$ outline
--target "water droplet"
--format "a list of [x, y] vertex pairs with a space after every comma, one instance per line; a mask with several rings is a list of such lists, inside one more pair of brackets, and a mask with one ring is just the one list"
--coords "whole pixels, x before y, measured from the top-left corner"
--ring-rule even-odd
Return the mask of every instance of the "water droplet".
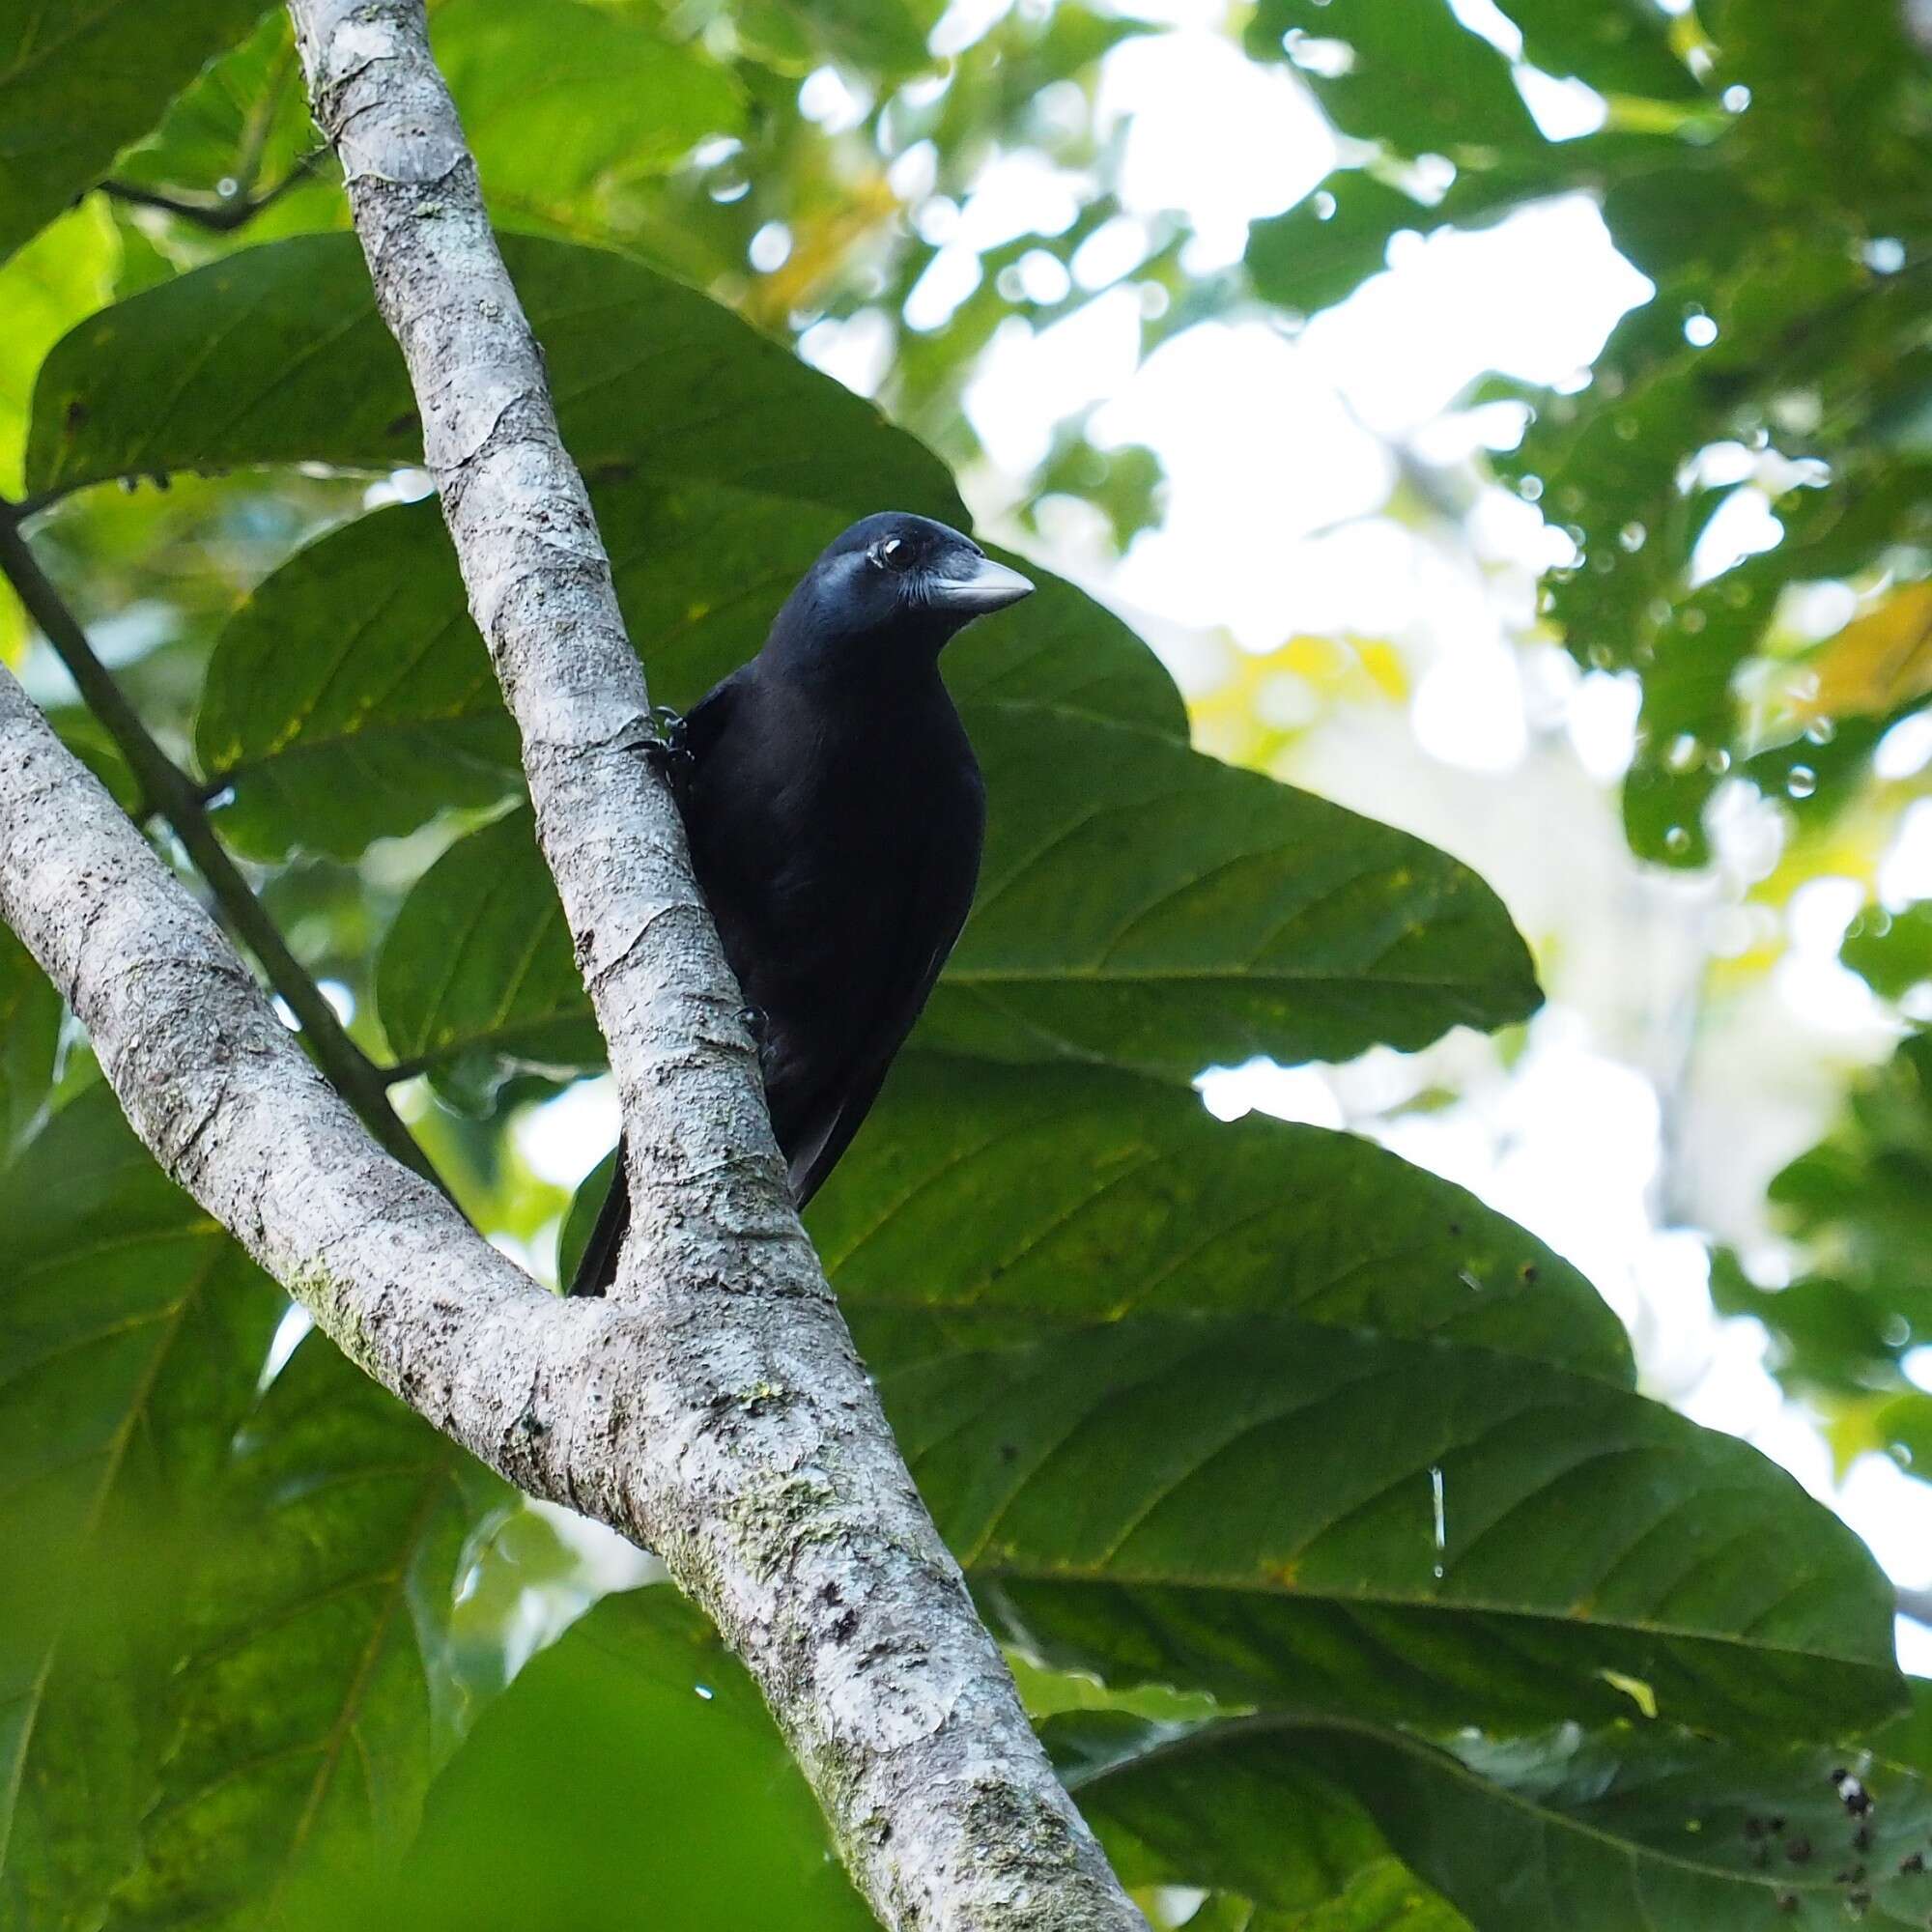
[[1635, 553], [1642, 548], [1647, 538], [1647, 529], [1641, 522], [1632, 521], [1623, 526], [1619, 534], [1619, 542], [1627, 552]]
[[1601, 671], [1608, 671], [1614, 664], [1614, 654], [1606, 643], [1598, 642], [1591, 645], [1587, 652], [1588, 661], [1592, 668]]
[[1446, 1515], [1446, 1490], [1444, 1473], [1440, 1465], [1432, 1465], [1430, 1471], [1432, 1498], [1432, 1523], [1433, 1545], [1437, 1556], [1434, 1566], [1434, 1575], [1439, 1580], [1444, 1575], [1443, 1557], [1447, 1545]]
[[1633, 441], [1639, 436], [1641, 425], [1634, 415], [1626, 414], [1615, 419], [1614, 432], [1619, 439], [1626, 441]]
[[1722, 747], [1712, 749], [1705, 760], [1705, 770], [1715, 776], [1721, 776], [1729, 771], [1732, 761], [1729, 752]]
[[1464, 1268], [1458, 1271], [1459, 1278], [1464, 1286], [1477, 1293], [1483, 1292], [1483, 1284], [1475, 1274], [1468, 1269]]
[[1326, 222], [1333, 218], [1337, 211], [1337, 201], [1333, 194], [1325, 190], [1317, 192], [1311, 199], [1311, 209], [1317, 220]]
[[1520, 479], [1518, 489], [1520, 495], [1525, 501], [1534, 502], [1540, 500], [1544, 493], [1544, 483], [1538, 475], [1528, 474]]
[[1741, 115], [1749, 106], [1752, 97], [1749, 87], [1741, 83], [1735, 83], [1725, 88], [1721, 97], [1722, 103], [1727, 112]]
[[1812, 796], [1817, 787], [1817, 775], [1810, 767], [1795, 764], [1788, 773], [1785, 787], [1788, 794], [1795, 799], [1804, 799]]
[[224, 176], [217, 181], [216, 193], [222, 200], [233, 200], [241, 191], [241, 183], [233, 176]]
[[1663, 843], [1666, 851], [1674, 856], [1680, 856], [1690, 851], [1692, 843], [1691, 835], [1686, 827], [1680, 825], [1671, 827], [1665, 832]]
[[1684, 323], [1684, 337], [1694, 348], [1707, 348], [1716, 342], [1719, 332], [1717, 323], [1707, 315], [1699, 313], [1690, 316]]
[[694, 1686], [696, 1693], [699, 1698], [705, 1701], [710, 1701], [715, 1698], [715, 1690], [707, 1685], [699, 1683]]
[[1692, 607], [1684, 611], [1679, 621], [1680, 629], [1688, 635], [1697, 635], [1706, 627], [1706, 614], [1702, 610]]
[[1833, 742], [1836, 735], [1837, 728], [1834, 721], [1829, 718], [1818, 718], [1808, 724], [1804, 732], [1805, 739], [1814, 746], [1823, 747]]
[[1665, 761], [1669, 770], [1678, 773], [1688, 772], [1701, 762], [1705, 749], [1693, 734], [1682, 733], [1674, 739], [1668, 749]]

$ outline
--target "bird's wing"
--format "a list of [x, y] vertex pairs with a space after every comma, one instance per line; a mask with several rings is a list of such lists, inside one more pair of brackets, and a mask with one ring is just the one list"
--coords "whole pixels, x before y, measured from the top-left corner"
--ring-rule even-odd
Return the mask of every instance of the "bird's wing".
[[805, 1118], [789, 1155], [789, 1176], [795, 1201], [802, 1208], [811, 1198], [852, 1140], [873, 1104], [893, 1061], [924, 1006], [970, 911], [979, 867], [980, 839], [977, 821], [969, 838], [934, 837], [918, 873], [902, 928], [901, 950], [873, 1027], [854, 1060], [826, 1085]]

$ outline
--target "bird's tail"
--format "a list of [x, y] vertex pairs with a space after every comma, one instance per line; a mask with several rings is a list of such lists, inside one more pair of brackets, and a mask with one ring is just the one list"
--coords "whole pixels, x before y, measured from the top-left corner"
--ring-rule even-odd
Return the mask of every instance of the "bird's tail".
[[579, 1261], [569, 1291], [570, 1295], [601, 1296], [607, 1293], [614, 1277], [629, 1223], [630, 1204], [625, 1154], [621, 1142], [611, 1184], [588, 1241]]

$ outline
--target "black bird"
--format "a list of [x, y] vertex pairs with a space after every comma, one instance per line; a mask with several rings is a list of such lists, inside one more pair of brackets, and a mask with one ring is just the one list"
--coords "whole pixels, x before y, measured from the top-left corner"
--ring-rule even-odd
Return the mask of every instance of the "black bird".
[[[1034, 585], [949, 526], [913, 514], [882, 513], [854, 524], [822, 554], [781, 608], [758, 655], [723, 681], [671, 730], [670, 766], [699, 884], [756, 1025], [767, 1100], [797, 1205], [807, 1203], [850, 1143], [927, 997], [971, 908], [982, 840], [985, 801], [979, 764], [937, 668], [942, 646], [971, 620], [1027, 596]], [[612, 1278], [629, 1218], [628, 1191], [621, 1148], [615, 1177], [570, 1292], [602, 1294]]]

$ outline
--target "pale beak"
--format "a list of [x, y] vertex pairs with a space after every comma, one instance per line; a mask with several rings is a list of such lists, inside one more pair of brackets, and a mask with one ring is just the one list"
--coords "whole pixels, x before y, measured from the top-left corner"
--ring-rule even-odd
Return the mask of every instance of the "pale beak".
[[972, 558], [967, 574], [928, 579], [924, 586], [928, 601], [939, 608], [978, 614], [1005, 608], [1034, 592], [1035, 584], [1021, 574], [984, 556]]

